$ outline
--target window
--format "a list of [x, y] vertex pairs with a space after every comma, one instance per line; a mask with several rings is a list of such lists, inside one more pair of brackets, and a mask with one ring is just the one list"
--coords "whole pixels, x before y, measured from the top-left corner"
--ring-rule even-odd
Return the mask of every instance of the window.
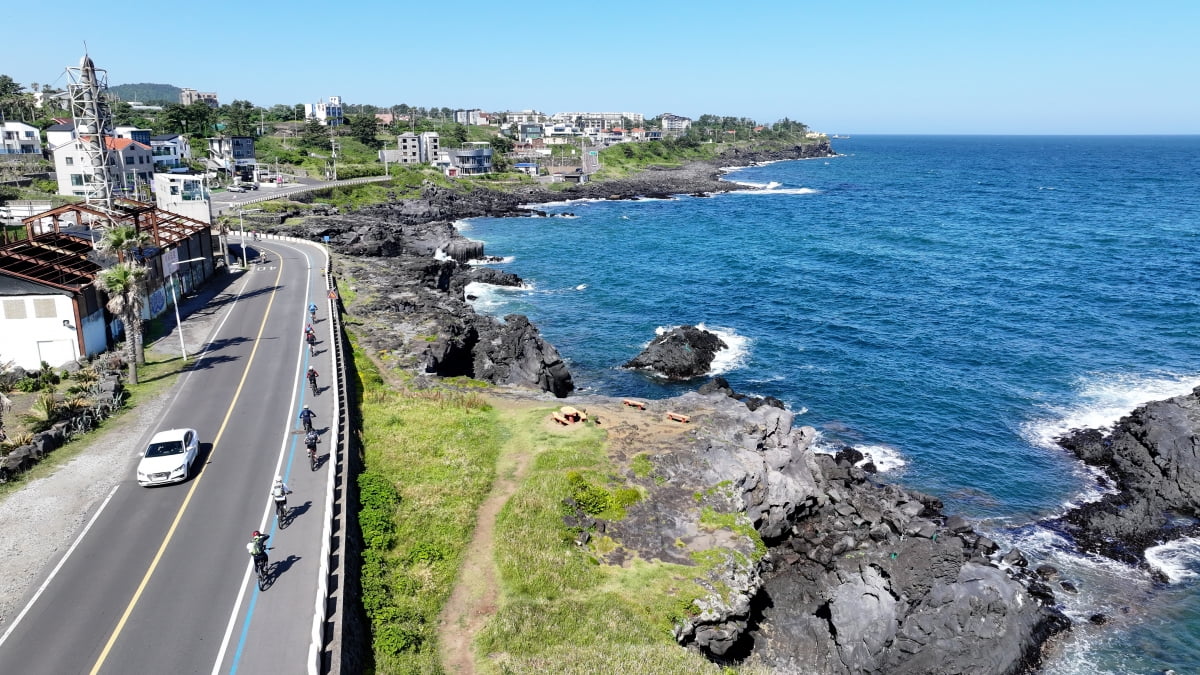
[[85, 184], [84, 177], [82, 174], [71, 174], [70, 179], [72, 186], [81, 186]]
[[26, 131], [25, 134], [25, 138], [30, 139], [34, 138], [34, 132], [30, 131]]
[[36, 318], [56, 318], [56, 313], [55, 300], [52, 298], [33, 298], [34, 314]]
[[12, 299], [3, 301], [4, 314], [7, 319], [23, 319], [27, 318], [26, 306], [23, 299]]
[[74, 164], [74, 157], [68, 156], [66, 157], [65, 158], [65, 165], [68, 166], [73, 166]]

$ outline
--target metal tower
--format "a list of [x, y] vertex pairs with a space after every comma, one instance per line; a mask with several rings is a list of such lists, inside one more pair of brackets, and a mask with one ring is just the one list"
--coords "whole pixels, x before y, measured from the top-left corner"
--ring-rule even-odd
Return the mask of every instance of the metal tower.
[[78, 68], [67, 68], [69, 82], [68, 89], [76, 138], [83, 150], [83, 192], [88, 204], [110, 211], [113, 207], [112, 181], [110, 155], [107, 140], [112, 134], [111, 114], [107, 101], [107, 74], [105, 70], [96, 69], [90, 57], [85, 54]]

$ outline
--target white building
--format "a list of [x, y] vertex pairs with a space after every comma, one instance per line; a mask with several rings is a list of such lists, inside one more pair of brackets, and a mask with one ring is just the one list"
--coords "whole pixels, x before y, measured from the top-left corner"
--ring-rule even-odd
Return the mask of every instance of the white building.
[[212, 223], [209, 192], [202, 173], [155, 173], [153, 179], [156, 206], [161, 210], [177, 214], [206, 223]]
[[479, 126], [487, 125], [489, 121], [485, 112], [479, 109], [474, 109], [470, 110], [459, 110], [454, 112], [454, 121], [459, 124]]
[[35, 127], [20, 121], [6, 121], [0, 124], [0, 154], [41, 154], [42, 150], [39, 130]]
[[304, 104], [305, 114], [305, 120], [316, 119], [322, 126], [340, 126], [343, 122], [343, 108], [340, 96], [330, 96], [327, 102], [319, 102], [312, 104]]
[[440, 138], [436, 132], [424, 132], [420, 134], [406, 132], [397, 136], [397, 150], [380, 150], [380, 159], [399, 164], [427, 164], [433, 162], [438, 157], [440, 150]]
[[[147, 189], [153, 182], [154, 166], [154, 157], [150, 146], [128, 138], [115, 138], [106, 136], [105, 140], [109, 153], [109, 165], [113, 167], [112, 174], [114, 180], [113, 193], [123, 193], [128, 196], [136, 196], [144, 185]], [[84, 173], [84, 163], [87, 157], [80, 143], [76, 139], [52, 148], [58, 184], [58, 194], [85, 196], [84, 184], [90, 174]]]
[[55, 149], [59, 147], [75, 140], [74, 122], [69, 120], [68, 121], [56, 124], [49, 127], [45, 130], [48, 150], [53, 153]]
[[548, 120], [548, 116], [542, 113], [531, 110], [523, 110], [521, 111], [510, 111], [503, 113], [503, 119], [506, 124], [545, 124]]
[[37, 370], [43, 361], [54, 367], [103, 351], [108, 347], [103, 301], [93, 282], [101, 267], [87, 257], [93, 245], [87, 238], [52, 232], [0, 246], [0, 355], [26, 370]]
[[617, 127], [623, 127], [627, 125], [638, 126], [644, 124], [644, 117], [641, 113], [625, 112], [561, 112], [553, 115], [551, 119], [554, 123], [573, 124], [582, 131], [596, 130], [601, 131]]
[[147, 146], [151, 146], [151, 138], [152, 130], [125, 125], [115, 127], [112, 135], [117, 138], [125, 138], [133, 140], [143, 144]]
[[686, 117], [675, 115], [671, 113], [664, 113], [660, 116], [663, 132], [669, 136], [677, 136], [683, 134], [690, 127], [692, 120]]
[[182, 166], [192, 158], [190, 143], [186, 136], [178, 134], [151, 136], [151, 145], [154, 161], [156, 167], [175, 168]]

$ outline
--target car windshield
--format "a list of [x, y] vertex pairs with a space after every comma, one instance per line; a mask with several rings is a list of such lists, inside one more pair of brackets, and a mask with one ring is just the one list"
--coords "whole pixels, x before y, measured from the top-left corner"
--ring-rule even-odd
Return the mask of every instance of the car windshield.
[[178, 454], [182, 454], [184, 450], [183, 444], [179, 441], [169, 441], [167, 442], [151, 443], [145, 452], [145, 457], [155, 457], [168, 456]]

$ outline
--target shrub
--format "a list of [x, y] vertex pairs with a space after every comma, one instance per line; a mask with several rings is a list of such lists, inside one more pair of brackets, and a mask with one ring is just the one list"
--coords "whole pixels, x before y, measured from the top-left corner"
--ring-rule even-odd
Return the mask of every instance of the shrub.
[[572, 497], [583, 511], [591, 515], [598, 515], [608, 510], [612, 504], [611, 494], [605, 489], [592, 484], [585, 479], [577, 472], [571, 471], [568, 475], [568, 483], [570, 487]]
[[22, 420], [34, 433], [46, 430], [56, 421], [59, 410], [59, 406], [54, 394], [50, 392], [44, 392], [38, 396], [28, 412], [22, 415]]
[[29, 393], [40, 390], [42, 386], [41, 380], [33, 378], [27, 376], [17, 381], [14, 386], [17, 390], [25, 393]]

